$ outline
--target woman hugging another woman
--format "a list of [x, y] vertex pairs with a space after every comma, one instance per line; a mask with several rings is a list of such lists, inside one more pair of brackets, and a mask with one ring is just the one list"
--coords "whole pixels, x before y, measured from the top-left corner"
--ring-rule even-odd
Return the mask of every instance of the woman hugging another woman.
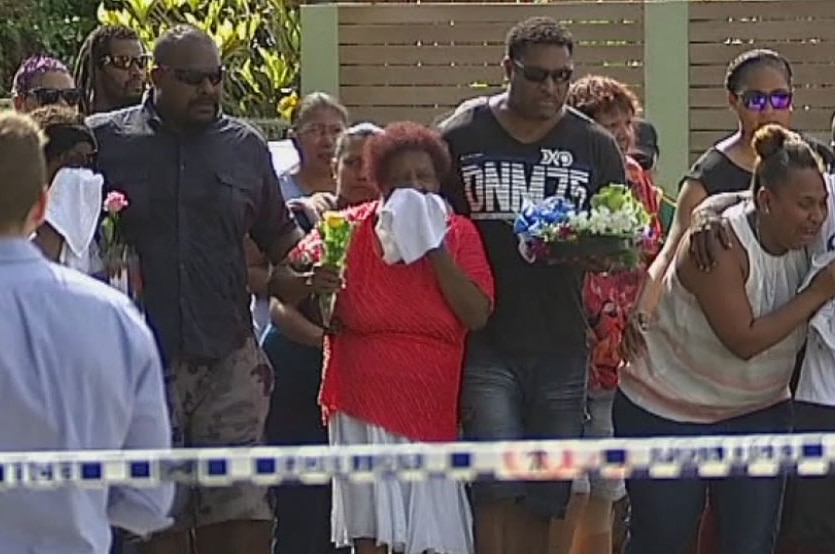
[[[689, 253], [690, 236], [686, 236], [662, 279], [660, 299], [651, 320], [642, 328], [647, 352], [624, 367], [613, 410], [616, 437], [700, 436], [788, 432], [793, 427], [789, 383], [810, 316], [835, 295], [835, 264], [830, 264], [803, 290], [797, 293], [810, 267], [806, 248], [815, 243], [827, 213], [827, 191], [820, 156], [796, 134], [776, 125], [765, 125], [755, 133], [753, 142], [757, 157], [753, 173], [753, 200], [729, 208], [723, 215], [730, 224], [732, 248], [718, 252], [712, 271], [704, 272]], [[692, 539], [707, 497], [719, 523], [718, 554], [770, 554], [774, 549], [784, 485], [783, 477], [733, 477], [722, 480], [630, 480], [628, 486], [632, 512], [632, 551], [643, 554], [684, 553]]]

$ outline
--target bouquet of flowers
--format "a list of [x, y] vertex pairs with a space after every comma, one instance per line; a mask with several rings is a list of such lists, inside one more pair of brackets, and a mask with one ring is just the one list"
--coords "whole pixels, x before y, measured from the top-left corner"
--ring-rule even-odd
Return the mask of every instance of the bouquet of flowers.
[[[318, 224], [318, 229], [321, 241], [321, 264], [337, 269], [342, 277], [346, 268], [346, 261], [348, 250], [354, 231], [354, 224], [343, 214], [336, 212], [326, 212]], [[319, 296], [319, 307], [322, 318], [322, 322], [325, 327], [330, 327], [336, 303], [337, 293], [327, 293]]]
[[611, 184], [602, 188], [592, 197], [590, 210], [579, 210], [569, 201], [563, 198], [551, 197], [541, 202], [526, 204], [514, 223], [514, 231], [520, 239], [520, 251], [528, 262], [569, 263], [594, 259], [613, 269], [631, 269], [639, 265], [641, 244], [650, 231], [650, 215], [627, 185]]
[[100, 225], [100, 238], [98, 242], [99, 253], [108, 279], [108, 284], [129, 296], [141, 310], [142, 304], [141, 300], [142, 284], [138, 258], [133, 250], [124, 239], [120, 223], [121, 212], [130, 205], [123, 193], [116, 191], [111, 191], [106, 197], [103, 204], [104, 216]]

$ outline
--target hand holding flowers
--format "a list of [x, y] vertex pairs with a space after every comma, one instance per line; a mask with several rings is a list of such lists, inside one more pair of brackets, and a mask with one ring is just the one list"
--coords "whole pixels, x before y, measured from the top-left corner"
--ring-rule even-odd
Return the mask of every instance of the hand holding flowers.
[[118, 191], [112, 191], [106, 195], [103, 206], [104, 217], [100, 225], [99, 253], [110, 285], [126, 294], [142, 309], [141, 295], [142, 291], [142, 281], [138, 258], [125, 239], [121, 223], [121, 214], [130, 204], [124, 194]]
[[581, 265], [592, 271], [605, 271], [635, 268], [639, 264], [641, 242], [646, 239], [650, 228], [650, 218], [645, 208], [626, 185], [613, 184], [602, 188], [591, 200], [591, 209], [587, 211], [579, 210], [568, 200], [555, 197], [548, 198], [538, 203], [524, 206], [514, 225], [514, 230], [520, 240], [520, 251], [528, 262], [569, 263]]
[[321, 263], [314, 270], [312, 278], [313, 289], [326, 291], [319, 293], [319, 306], [325, 328], [330, 327], [335, 308], [338, 291], [343, 285], [342, 280], [344, 275], [348, 250], [355, 226], [343, 214], [336, 212], [326, 212], [319, 224], [318, 229], [322, 243], [322, 250]]
[[120, 224], [120, 213], [129, 206], [128, 200], [121, 192], [111, 191], [104, 200], [103, 209], [105, 215], [100, 225], [101, 237], [99, 247], [102, 260], [108, 272], [122, 264], [126, 247]]

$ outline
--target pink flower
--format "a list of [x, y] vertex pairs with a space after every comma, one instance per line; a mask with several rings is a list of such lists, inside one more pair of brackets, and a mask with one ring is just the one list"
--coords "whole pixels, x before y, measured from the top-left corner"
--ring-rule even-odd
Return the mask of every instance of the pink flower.
[[115, 214], [120, 212], [130, 204], [122, 192], [112, 191], [107, 196], [103, 204], [103, 210], [108, 213]]

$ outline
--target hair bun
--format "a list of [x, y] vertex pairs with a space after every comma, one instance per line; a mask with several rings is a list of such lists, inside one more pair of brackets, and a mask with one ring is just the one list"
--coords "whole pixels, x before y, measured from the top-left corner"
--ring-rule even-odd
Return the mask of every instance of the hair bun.
[[776, 124], [768, 124], [757, 130], [754, 136], [752, 143], [754, 149], [760, 158], [767, 158], [782, 150], [787, 142], [792, 142], [801, 140], [799, 135]]

